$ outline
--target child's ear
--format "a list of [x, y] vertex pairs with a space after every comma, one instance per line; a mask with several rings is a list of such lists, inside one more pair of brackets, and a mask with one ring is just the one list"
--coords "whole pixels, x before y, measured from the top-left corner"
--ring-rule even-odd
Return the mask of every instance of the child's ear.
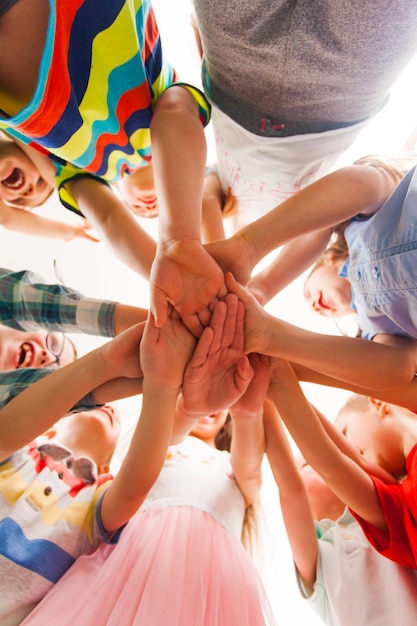
[[369, 400], [370, 402], [375, 408], [378, 412], [381, 418], [385, 417], [389, 414], [390, 410], [389, 411], [389, 406], [386, 402], [373, 398], [370, 397]]

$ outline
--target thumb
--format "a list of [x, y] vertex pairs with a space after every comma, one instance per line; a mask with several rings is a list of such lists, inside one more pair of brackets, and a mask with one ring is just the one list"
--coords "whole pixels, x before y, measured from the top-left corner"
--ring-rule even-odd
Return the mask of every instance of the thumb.
[[150, 305], [150, 309], [154, 318], [156, 327], [161, 328], [166, 324], [168, 316], [168, 312], [169, 304], [166, 296], [158, 289], [154, 287], [151, 287], [151, 292], [150, 297], [151, 301]]
[[252, 380], [254, 375], [254, 371], [247, 356], [242, 356], [237, 363], [235, 377], [235, 384], [236, 386], [242, 394], [245, 393], [249, 385]]

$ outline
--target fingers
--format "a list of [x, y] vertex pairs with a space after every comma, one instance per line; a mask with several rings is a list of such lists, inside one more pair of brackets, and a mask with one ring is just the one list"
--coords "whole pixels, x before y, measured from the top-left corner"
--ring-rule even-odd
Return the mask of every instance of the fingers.
[[201, 322], [197, 313], [193, 315], [189, 315], [180, 317], [184, 325], [195, 338], [199, 339], [205, 327]]
[[157, 328], [155, 323], [155, 319], [151, 311], [149, 309], [147, 319], [144, 326], [143, 337], [141, 344], [141, 350], [145, 346], [148, 340], [153, 341], [153, 337]]
[[236, 294], [242, 301], [244, 301], [244, 297], [246, 293], [244, 288], [238, 283], [231, 272], [227, 272], [225, 275], [225, 283], [229, 291]]
[[194, 352], [189, 361], [186, 370], [184, 377], [191, 381], [193, 377], [192, 374], [193, 372], [197, 372], [200, 367], [207, 361], [213, 338], [213, 329], [210, 327], [206, 327], [203, 331], [200, 337]]
[[212, 314], [212, 310], [209, 306], [198, 312], [196, 314], [202, 329], [205, 327], [210, 325], [211, 318]]
[[213, 331], [213, 337], [209, 353], [213, 354], [220, 350], [224, 343], [223, 343], [225, 320], [227, 319], [229, 311], [227, 306], [225, 302], [219, 301], [214, 308], [210, 322], [210, 326]]
[[220, 287], [217, 293], [217, 298], [220, 300], [224, 300], [228, 293], [228, 289], [226, 285], [226, 282], [223, 282]]
[[100, 240], [97, 238], [84, 231], [83, 232], [82, 236], [88, 240], [94, 242], [98, 243]]
[[237, 307], [233, 340], [231, 346], [233, 349], [243, 353], [244, 350], [244, 326], [245, 312], [245, 308], [242, 302], [236, 298], [237, 303]]
[[242, 395], [246, 392], [252, 380], [254, 375], [254, 371], [249, 361], [248, 357], [242, 356], [239, 360], [237, 364], [235, 375], [235, 383], [236, 387]]
[[151, 284], [150, 295], [150, 310], [154, 316], [155, 322], [156, 327], [161, 328], [166, 324], [168, 316], [169, 303], [167, 298], [158, 288]]

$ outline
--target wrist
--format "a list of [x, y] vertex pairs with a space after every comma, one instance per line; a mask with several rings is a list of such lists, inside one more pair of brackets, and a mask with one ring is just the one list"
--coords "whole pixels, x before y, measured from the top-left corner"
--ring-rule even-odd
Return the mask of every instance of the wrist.
[[256, 409], [240, 409], [230, 408], [230, 413], [232, 420], [238, 421], [242, 424], [252, 425], [263, 418], [263, 406]]
[[177, 410], [185, 419], [189, 419], [190, 421], [194, 421], [198, 419], [207, 415], [207, 412], [203, 412], [200, 410], [193, 410], [195, 411], [189, 409], [185, 407], [184, 399], [182, 394], [180, 394], [178, 400]]
[[165, 254], [169, 251], [178, 247], [192, 244], [193, 245], [197, 244], [202, 246], [201, 239], [199, 233], [185, 235], [182, 232], [181, 236], [176, 236], [172, 234], [165, 233], [165, 237], [163, 236], [158, 240], [156, 254]]
[[143, 394], [151, 394], [157, 396], [162, 399], [174, 397], [177, 397], [180, 391], [180, 383], [167, 384], [166, 380], [159, 379], [148, 376], [144, 373], [143, 380]]

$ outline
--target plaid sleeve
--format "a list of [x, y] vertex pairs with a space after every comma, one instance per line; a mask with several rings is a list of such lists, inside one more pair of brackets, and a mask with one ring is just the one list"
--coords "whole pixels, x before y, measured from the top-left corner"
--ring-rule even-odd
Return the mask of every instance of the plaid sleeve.
[[27, 331], [43, 328], [50, 330], [59, 330], [65, 332], [83, 332], [89, 334], [110, 337], [114, 337], [113, 320], [116, 303], [111, 301], [105, 301], [86, 297], [76, 291], [59, 284], [45, 284], [41, 277], [30, 271], [14, 272], [10, 270], [0, 268], [0, 323], [16, 329]]
[[[28, 368], [15, 370], [4, 372], [0, 372], [0, 409], [33, 384], [55, 371], [55, 368], [46, 368], [37, 369], [33, 368]], [[71, 408], [70, 412], [75, 412], [92, 409], [99, 405], [95, 401], [93, 393], [91, 392], [82, 398]]]

